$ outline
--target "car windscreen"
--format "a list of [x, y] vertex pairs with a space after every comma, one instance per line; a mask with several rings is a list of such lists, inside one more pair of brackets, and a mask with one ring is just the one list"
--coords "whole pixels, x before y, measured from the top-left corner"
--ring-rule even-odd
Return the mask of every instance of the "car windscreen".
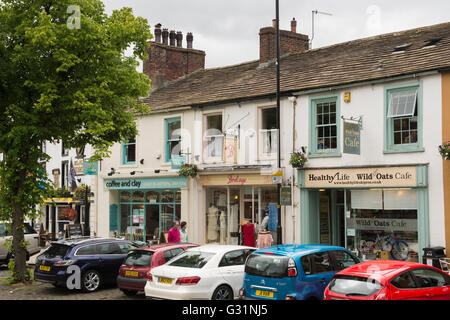
[[152, 251], [137, 250], [135, 251], [131, 251], [127, 256], [124, 263], [125, 265], [134, 266], [143, 266], [147, 267], [151, 266], [151, 260], [154, 252]]
[[196, 268], [200, 269], [216, 254], [211, 252], [189, 251], [184, 252], [186, 253], [182, 253], [179, 257], [173, 258], [177, 260], [174, 260], [167, 264], [173, 266], [191, 268]]
[[336, 293], [345, 295], [350, 296], [372, 296], [382, 288], [382, 285], [377, 281], [373, 279], [369, 278], [355, 276], [343, 275], [336, 275], [332, 280], [329, 286], [329, 290]]
[[68, 252], [70, 251], [71, 247], [66, 245], [60, 244], [52, 244], [47, 250], [43, 252], [41, 256], [47, 258], [65, 257]]
[[245, 265], [245, 271], [248, 275], [265, 277], [274, 278], [282, 278], [287, 276], [288, 263], [289, 259], [288, 257], [280, 256], [276, 255], [260, 254], [251, 254], [248, 258]]

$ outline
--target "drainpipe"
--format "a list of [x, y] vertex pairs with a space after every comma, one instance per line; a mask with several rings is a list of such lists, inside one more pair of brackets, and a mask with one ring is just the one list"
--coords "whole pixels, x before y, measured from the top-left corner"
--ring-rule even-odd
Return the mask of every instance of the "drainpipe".
[[[293, 231], [293, 243], [296, 243], [296, 229], [295, 204], [294, 200], [295, 196], [294, 190], [295, 182], [294, 184], [296, 171], [293, 167], [292, 170], [291, 185], [292, 199], [291, 208]], [[296, 140], [296, 133], [295, 129], [296, 119], [296, 107], [297, 101], [295, 96], [290, 96], [288, 99], [292, 104], [293, 119], [292, 134], [292, 152], [295, 152]]]

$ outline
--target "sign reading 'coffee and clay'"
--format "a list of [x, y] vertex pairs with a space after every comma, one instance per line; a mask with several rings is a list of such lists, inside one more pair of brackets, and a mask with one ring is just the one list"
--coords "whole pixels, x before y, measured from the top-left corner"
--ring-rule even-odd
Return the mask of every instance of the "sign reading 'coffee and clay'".
[[305, 182], [304, 187], [309, 188], [346, 187], [411, 187], [416, 186], [416, 167], [378, 167], [374, 168], [349, 168], [333, 169], [311, 170], [305, 170]]

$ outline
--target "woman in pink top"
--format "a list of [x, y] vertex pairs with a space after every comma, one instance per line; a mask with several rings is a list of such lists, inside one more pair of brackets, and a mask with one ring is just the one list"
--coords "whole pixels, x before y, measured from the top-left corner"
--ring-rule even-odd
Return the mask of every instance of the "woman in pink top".
[[178, 221], [176, 221], [173, 223], [173, 227], [169, 230], [168, 235], [168, 243], [176, 243], [180, 242], [180, 236], [179, 225]]

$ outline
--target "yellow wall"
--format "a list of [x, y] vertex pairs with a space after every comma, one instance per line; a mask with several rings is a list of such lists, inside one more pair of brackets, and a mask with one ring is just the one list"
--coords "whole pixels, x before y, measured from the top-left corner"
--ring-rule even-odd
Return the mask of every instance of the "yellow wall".
[[[442, 142], [450, 141], [450, 72], [444, 72], [442, 75], [442, 136]], [[450, 160], [443, 160], [444, 203], [445, 217], [445, 226], [446, 246], [446, 250], [447, 256], [450, 256]]]

